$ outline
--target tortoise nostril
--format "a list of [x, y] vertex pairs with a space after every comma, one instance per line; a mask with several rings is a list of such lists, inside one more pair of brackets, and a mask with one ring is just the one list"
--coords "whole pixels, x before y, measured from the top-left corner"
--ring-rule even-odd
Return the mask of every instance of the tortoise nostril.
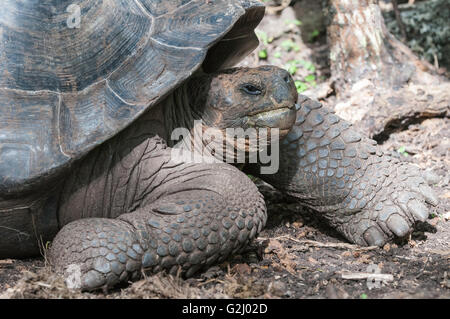
[[285, 75], [283, 79], [285, 83], [289, 84], [290, 82], [290, 76], [289, 75]]

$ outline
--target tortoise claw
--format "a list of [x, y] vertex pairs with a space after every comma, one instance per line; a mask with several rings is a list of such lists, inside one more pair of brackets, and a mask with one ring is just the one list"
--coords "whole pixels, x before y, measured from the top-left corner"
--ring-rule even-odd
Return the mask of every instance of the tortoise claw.
[[404, 218], [397, 214], [393, 214], [387, 221], [387, 225], [390, 230], [397, 236], [399, 237], [403, 237], [410, 232], [410, 228], [408, 224], [405, 220]]
[[429, 213], [427, 207], [421, 202], [416, 199], [415, 199], [411, 201], [410, 201], [407, 206], [409, 210], [415, 219], [423, 222], [427, 220]]
[[419, 190], [420, 194], [424, 197], [426, 202], [431, 205], [436, 206], [438, 203], [439, 202], [434, 192], [429, 186], [425, 185], [421, 185], [420, 187], [419, 185]]
[[365, 232], [363, 236], [365, 240], [368, 244], [370, 246], [383, 246], [386, 240], [386, 239], [382, 232], [377, 229], [374, 227], [369, 227]]

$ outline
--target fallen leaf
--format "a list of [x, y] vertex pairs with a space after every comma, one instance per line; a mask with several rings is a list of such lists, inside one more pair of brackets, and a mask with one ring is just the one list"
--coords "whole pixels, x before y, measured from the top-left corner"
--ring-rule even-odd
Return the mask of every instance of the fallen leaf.
[[349, 251], [345, 251], [340, 255], [343, 257], [350, 257], [352, 254], [353, 253]]
[[283, 247], [279, 240], [273, 239], [269, 239], [269, 242], [267, 246], [264, 251], [266, 253], [275, 253], [278, 257], [281, 263], [281, 266], [290, 273], [292, 274], [296, 274], [295, 270], [296, 264], [294, 257], [289, 254]]
[[370, 255], [364, 254], [363, 254], [359, 257], [361, 258], [358, 258], [357, 262], [362, 263], [368, 264], [371, 263], [370, 259]]
[[251, 267], [247, 264], [243, 263], [241, 264], [237, 264], [232, 267], [231, 271], [232, 273], [236, 273], [240, 275], [250, 274], [251, 272]]
[[302, 227], [303, 226], [303, 222], [297, 221], [295, 222], [293, 222], [292, 225], [294, 228], [298, 228], [297, 229]]

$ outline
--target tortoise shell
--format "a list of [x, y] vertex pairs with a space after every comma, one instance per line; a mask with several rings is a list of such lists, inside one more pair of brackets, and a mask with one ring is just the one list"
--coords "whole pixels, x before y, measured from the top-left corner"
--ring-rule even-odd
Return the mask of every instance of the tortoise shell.
[[3, 0], [0, 16], [0, 199], [34, 189], [44, 181], [66, 170], [72, 162], [121, 131], [147, 110], [157, 103], [201, 67], [208, 72], [232, 66], [257, 46], [254, 29], [264, 15], [264, 7], [258, 0], [170, 0]]

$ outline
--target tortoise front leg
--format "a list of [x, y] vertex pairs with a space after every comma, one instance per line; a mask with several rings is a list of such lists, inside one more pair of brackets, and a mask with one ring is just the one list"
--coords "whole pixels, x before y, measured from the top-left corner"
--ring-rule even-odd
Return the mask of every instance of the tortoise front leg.
[[247, 176], [230, 165], [219, 163], [205, 164], [173, 163], [170, 159], [170, 149], [166, 149], [139, 166], [159, 167], [150, 184], [145, 184], [145, 179], [140, 182], [139, 189], [153, 189], [141, 201], [136, 210], [113, 219], [99, 218], [90, 218], [74, 221], [66, 225], [55, 238], [50, 251], [50, 260], [59, 272], [71, 271], [74, 265], [81, 269], [81, 288], [87, 290], [113, 286], [119, 283], [139, 278], [143, 270], [151, 273], [166, 270], [175, 275], [179, 271], [186, 276], [190, 276], [200, 269], [222, 260], [231, 254], [238, 251], [261, 230], [266, 221], [265, 205], [261, 194]]
[[280, 169], [275, 175], [261, 175], [260, 177], [277, 188], [298, 199], [302, 203], [322, 213], [324, 218], [350, 241], [362, 245], [382, 245], [387, 241], [395, 237], [402, 237], [411, 232], [414, 223], [419, 220], [423, 221], [427, 219], [429, 212], [424, 202], [435, 205], [437, 200], [433, 192], [422, 177], [418, 168], [381, 152], [374, 141], [359, 134], [349, 124], [322, 106], [319, 102], [300, 96], [300, 105], [295, 126], [281, 143], [280, 150]]

